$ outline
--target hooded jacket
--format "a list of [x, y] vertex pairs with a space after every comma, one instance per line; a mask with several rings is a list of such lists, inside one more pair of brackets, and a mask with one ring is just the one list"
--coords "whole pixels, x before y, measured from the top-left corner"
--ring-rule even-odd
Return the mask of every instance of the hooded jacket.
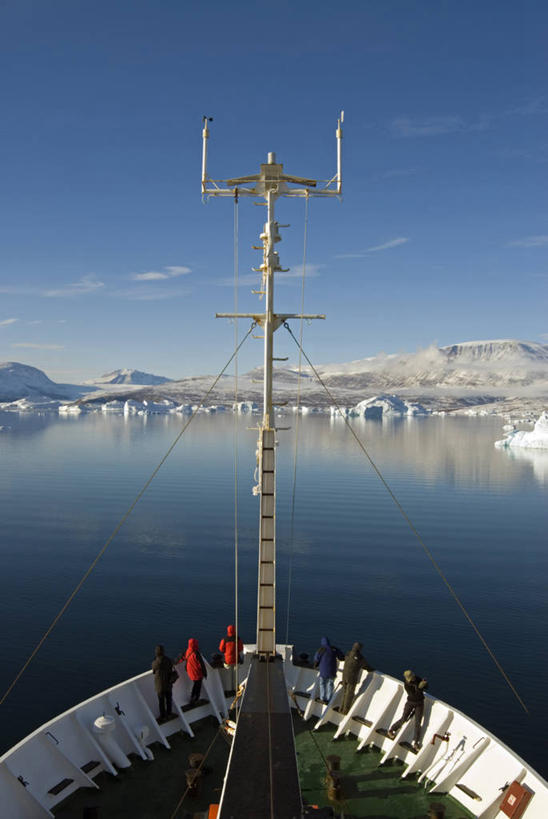
[[198, 641], [194, 638], [190, 638], [188, 642], [188, 647], [182, 660], [186, 661], [186, 668], [189, 678], [194, 681], [200, 680], [207, 677], [207, 671], [199, 649]]
[[345, 659], [343, 653], [337, 648], [331, 645], [327, 637], [321, 637], [321, 645], [314, 657], [314, 667], [319, 669], [320, 676], [324, 678], [335, 678], [337, 670], [337, 660]]
[[157, 694], [161, 694], [171, 690], [172, 686], [170, 679], [173, 667], [173, 663], [171, 659], [164, 654], [164, 647], [158, 644], [155, 649], [155, 658], [151, 665], [153, 673], [154, 679], [155, 690]]
[[234, 625], [227, 625], [227, 635], [221, 641], [219, 645], [219, 650], [224, 654], [224, 662], [228, 665], [235, 665], [238, 663], [240, 654], [243, 650], [243, 644], [240, 638], [238, 637], [236, 651], [236, 633]]
[[427, 681], [415, 675], [413, 679], [404, 681], [404, 687], [407, 694], [407, 703], [417, 705], [424, 701], [424, 691], [427, 689], [428, 685]]
[[347, 683], [352, 685], [356, 685], [359, 679], [361, 670], [365, 669], [369, 671], [373, 670], [361, 652], [362, 644], [356, 641], [350, 650], [345, 656], [342, 678], [343, 683]]

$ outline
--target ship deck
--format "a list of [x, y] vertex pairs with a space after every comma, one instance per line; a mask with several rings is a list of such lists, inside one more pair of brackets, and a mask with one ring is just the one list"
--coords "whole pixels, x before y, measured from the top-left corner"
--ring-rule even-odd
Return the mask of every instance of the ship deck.
[[[131, 757], [132, 765], [114, 777], [105, 771], [95, 778], [100, 790], [80, 789], [52, 811], [57, 819], [80, 819], [85, 816], [107, 819], [170, 819], [186, 789], [185, 771], [190, 767], [188, 758], [191, 753], [205, 753], [209, 750], [197, 795], [187, 795], [176, 814], [178, 818], [207, 814], [208, 806], [219, 802], [229, 751], [228, 741], [220, 733], [217, 721], [211, 716], [193, 724], [194, 738], [180, 732], [170, 736], [171, 751], [157, 743], [151, 746], [155, 759], [152, 763], [135, 756]], [[378, 819], [424, 819], [432, 803], [441, 803], [445, 810], [445, 819], [464, 819], [473, 815], [450, 797], [428, 794], [413, 776], [401, 780], [402, 766], [397, 760], [379, 767], [381, 754], [373, 749], [356, 753], [357, 739], [351, 735], [333, 742], [333, 726], [326, 725], [314, 732], [295, 712], [293, 718], [302, 797], [305, 805], [333, 806], [336, 816], [343, 811], [346, 818], [371, 817]], [[326, 760], [331, 754], [340, 757], [341, 798], [338, 803], [329, 801], [325, 782]]]

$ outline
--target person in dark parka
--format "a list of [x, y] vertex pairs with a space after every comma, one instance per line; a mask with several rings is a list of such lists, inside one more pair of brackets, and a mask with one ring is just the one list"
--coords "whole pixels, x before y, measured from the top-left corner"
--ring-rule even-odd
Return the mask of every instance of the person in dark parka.
[[404, 686], [407, 694], [407, 698], [401, 718], [392, 725], [388, 733], [389, 739], [394, 739], [397, 733], [404, 723], [410, 719], [414, 715], [414, 733], [413, 748], [417, 751], [420, 747], [420, 732], [424, 706], [424, 692], [428, 686], [427, 680], [419, 677], [411, 670], [406, 670], [404, 673]]
[[172, 684], [171, 680], [173, 668], [173, 663], [171, 659], [164, 654], [164, 645], [157, 645], [155, 649], [155, 658], [152, 663], [152, 668], [155, 688], [158, 698], [160, 717], [162, 721], [172, 716]]
[[336, 647], [331, 645], [327, 637], [321, 637], [321, 645], [314, 657], [314, 667], [319, 669], [319, 678], [320, 698], [326, 705], [333, 695], [334, 679], [337, 672], [337, 660], [344, 660], [344, 654]]
[[361, 652], [362, 644], [356, 641], [350, 650], [345, 656], [342, 678], [343, 688], [343, 699], [340, 713], [347, 714], [352, 704], [354, 697], [355, 688], [359, 680], [362, 669], [369, 671], [374, 671]]

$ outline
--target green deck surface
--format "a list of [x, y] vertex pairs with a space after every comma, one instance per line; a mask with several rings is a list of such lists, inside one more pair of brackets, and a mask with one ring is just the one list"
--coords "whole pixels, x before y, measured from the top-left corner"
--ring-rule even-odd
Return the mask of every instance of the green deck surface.
[[221, 735], [217, 720], [210, 716], [193, 724], [194, 739], [179, 731], [168, 738], [171, 750], [156, 742], [150, 747], [156, 759], [151, 762], [145, 761], [135, 755], [131, 755], [132, 767], [120, 771], [116, 778], [104, 771], [94, 779], [100, 790], [80, 789], [53, 810], [56, 819], [82, 819], [85, 808], [97, 807], [96, 819], [169, 819], [186, 789], [185, 771], [189, 768], [188, 756], [192, 753], [205, 753], [213, 738], [217, 737], [206, 760], [199, 793], [196, 797], [187, 796], [176, 815], [178, 819], [208, 810], [209, 804], [219, 804], [224, 774], [228, 760], [229, 748], [227, 740]]
[[[314, 721], [304, 722], [297, 718], [294, 723], [302, 797], [305, 804], [334, 807], [336, 817], [343, 811], [345, 819], [357, 819], [362, 816], [371, 819], [426, 819], [431, 803], [441, 803], [445, 809], [445, 819], [467, 819], [473, 815], [450, 797], [437, 794], [429, 794], [413, 775], [401, 780], [404, 768], [402, 763], [395, 761], [379, 767], [381, 756], [380, 751], [372, 750], [356, 751], [358, 740], [352, 735], [333, 741], [334, 726], [326, 725], [312, 732]], [[326, 758], [331, 755], [340, 756], [340, 766], [342, 798], [340, 803], [328, 801], [326, 783]]]
[[[314, 720], [304, 723], [294, 712], [294, 727], [303, 804], [334, 807], [336, 817], [344, 813], [345, 819], [364, 817], [371, 819], [426, 819], [430, 805], [437, 801], [445, 806], [445, 819], [469, 819], [472, 815], [450, 797], [428, 794], [415, 777], [400, 779], [404, 767], [398, 761], [379, 767], [381, 754], [373, 749], [356, 753], [357, 739], [351, 735], [333, 742], [334, 726], [327, 725], [312, 733]], [[150, 763], [136, 756], [131, 756], [132, 766], [114, 777], [104, 771], [94, 779], [101, 789], [80, 789], [53, 810], [57, 819], [83, 819], [85, 809], [97, 808], [88, 815], [104, 819], [170, 819], [186, 787], [185, 771], [189, 768], [188, 755], [197, 752], [205, 754], [213, 739], [217, 737], [206, 760], [199, 793], [196, 797], [187, 796], [176, 815], [180, 819], [207, 811], [209, 805], [219, 802], [229, 751], [228, 741], [220, 733], [217, 721], [211, 716], [193, 724], [194, 739], [180, 732], [169, 737], [171, 751], [156, 742], [151, 747], [156, 759]], [[325, 758], [333, 754], [339, 756], [342, 788], [341, 803], [330, 802], [327, 796]]]

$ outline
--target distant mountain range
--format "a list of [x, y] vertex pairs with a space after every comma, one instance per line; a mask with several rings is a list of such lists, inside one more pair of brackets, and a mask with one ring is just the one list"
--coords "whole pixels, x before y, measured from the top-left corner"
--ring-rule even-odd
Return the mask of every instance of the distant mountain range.
[[129, 369], [119, 369], [101, 376], [98, 378], [86, 383], [97, 385], [112, 384], [151, 385], [157, 385], [170, 382], [172, 379], [144, 372], [134, 369]]
[[[339, 403], [349, 405], [379, 394], [398, 394], [409, 400], [418, 401], [431, 409], [455, 409], [459, 407], [490, 402], [532, 400], [541, 408], [548, 404], [548, 345], [514, 340], [488, 340], [466, 342], [440, 348], [432, 346], [414, 353], [382, 354], [345, 363], [318, 365], [316, 369]], [[0, 364], [0, 401], [6, 402], [24, 398], [78, 399], [82, 402], [100, 402], [108, 394], [109, 399], [132, 397], [138, 400], [161, 400], [167, 398], [182, 403], [199, 401], [213, 380], [211, 375], [195, 376], [174, 381], [164, 377], [127, 369], [117, 370], [82, 386], [55, 384], [40, 369], [13, 362]], [[298, 373], [295, 367], [274, 368], [275, 401], [295, 402]], [[302, 400], [309, 405], [326, 405], [332, 403], [310, 369], [305, 368], [301, 385]], [[262, 401], [261, 367], [238, 378], [238, 393], [241, 399]], [[210, 396], [210, 403], [231, 403], [234, 395], [233, 376], [223, 376]]]

